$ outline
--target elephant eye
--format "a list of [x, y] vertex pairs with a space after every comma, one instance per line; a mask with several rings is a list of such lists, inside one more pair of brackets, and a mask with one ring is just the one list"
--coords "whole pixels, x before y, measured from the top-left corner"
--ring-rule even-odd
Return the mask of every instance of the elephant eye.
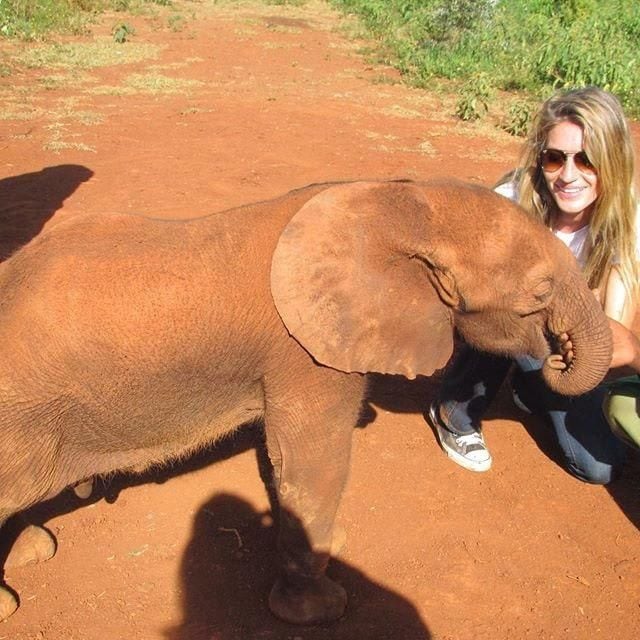
[[539, 303], [545, 305], [550, 301], [553, 292], [554, 284], [552, 277], [546, 277], [537, 283], [530, 292], [534, 299]]
[[525, 289], [521, 294], [520, 302], [514, 305], [514, 309], [520, 317], [527, 317], [539, 312], [547, 307], [552, 297], [554, 288], [553, 277], [544, 277], [535, 283], [533, 287]]
[[535, 315], [540, 313], [543, 310], [540, 308], [528, 312], [520, 313], [518, 314], [520, 318], [527, 318]]

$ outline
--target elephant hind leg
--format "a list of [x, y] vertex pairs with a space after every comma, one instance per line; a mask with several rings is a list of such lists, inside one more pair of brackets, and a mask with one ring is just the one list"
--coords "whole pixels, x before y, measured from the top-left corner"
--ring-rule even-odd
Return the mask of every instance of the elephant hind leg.
[[[0, 622], [6, 619], [13, 614], [18, 607], [18, 599], [15, 593], [0, 582]], [[6, 519], [6, 515], [0, 512], [0, 533], [2, 533], [2, 526]], [[3, 562], [0, 567], [4, 564]]]
[[[51, 533], [43, 527], [29, 524], [19, 515], [6, 526], [1, 528], [2, 540], [0, 555], [0, 567], [7, 569], [43, 562], [54, 556], [56, 551], [56, 542]], [[0, 621], [4, 620], [10, 616], [17, 610], [19, 603], [18, 597], [7, 585], [0, 582]], [[0, 527], [5, 520], [0, 519]]]
[[[54, 437], [40, 438], [40, 434], [31, 435], [31, 443], [27, 436], [23, 436], [28, 430], [21, 430], [16, 427], [16, 421], [5, 420], [4, 416], [0, 421], [0, 426], [3, 431], [3, 448], [0, 453], [3, 464], [0, 475], [0, 568], [11, 568], [44, 561], [55, 555], [56, 545], [53, 536], [44, 528], [27, 524], [20, 515], [14, 516], [30, 506], [47, 497], [51, 492], [53, 477], [52, 470], [56, 468], [56, 441]], [[17, 595], [0, 580], [0, 621], [8, 618], [18, 607], [19, 601]], [[15, 455], [20, 451], [24, 455]], [[10, 517], [11, 521], [5, 525]]]
[[334, 621], [343, 614], [346, 604], [346, 594], [343, 588], [324, 575], [329, 559], [335, 515], [348, 474], [352, 432], [357, 423], [365, 395], [366, 382], [362, 376], [345, 374], [310, 363], [304, 369], [291, 369], [277, 382], [271, 378], [265, 388], [266, 409], [265, 430], [268, 452], [272, 462], [280, 513], [279, 550], [281, 557], [281, 574], [270, 595], [269, 604], [275, 614], [288, 622], [302, 624], [320, 624]]
[[54, 556], [56, 551], [56, 543], [54, 538], [50, 532], [44, 527], [28, 524], [19, 534], [11, 546], [6, 558], [4, 565], [5, 569], [19, 567], [43, 562], [48, 560]]

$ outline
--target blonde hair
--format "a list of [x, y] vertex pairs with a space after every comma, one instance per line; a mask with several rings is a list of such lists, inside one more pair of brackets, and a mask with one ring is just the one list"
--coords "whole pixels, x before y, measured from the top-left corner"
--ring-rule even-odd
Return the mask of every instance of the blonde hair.
[[614, 259], [625, 287], [630, 295], [637, 296], [639, 287], [639, 273], [636, 254], [636, 226], [637, 204], [634, 181], [634, 150], [628, 124], [618, 99], [613, 95], [596, 87], [587, 87], [554, 95], [543, 104], [535, 119], [522, 153], [517, 177], [519, 201], [524, 208], [548, 226], [552, 225], [557, 206], [548, 190], [539, 161], [540, 154], [545, 147], [550, 130], [559, 122], [569, 121], [582, 128], [584, 149], [597, 171], [599, 194], [595, 202], [589, 225], [591, 249], [584, 270], [588, 285], [594, 289], [604, 285]]

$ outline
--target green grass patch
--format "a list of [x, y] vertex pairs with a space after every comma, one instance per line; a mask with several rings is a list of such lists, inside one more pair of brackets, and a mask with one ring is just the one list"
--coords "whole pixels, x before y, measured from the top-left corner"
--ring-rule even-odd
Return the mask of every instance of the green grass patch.
[[15, 38], [25, 40], [40, 40], [52, 32], [71, 34], [85, 34], [98, 15], [106, 11], [140, 12], [153, 5], [168, 6], [173, 4], [173, 0], [0, 0], [0, 37]]
[[84, 32], [87, 25], [99, 10], [103, 9], [104, 3], [90, 0], [1, 0], [0, 5], [0, 36], [33, 40], [52, 30], [58, 30], [76, 34]]

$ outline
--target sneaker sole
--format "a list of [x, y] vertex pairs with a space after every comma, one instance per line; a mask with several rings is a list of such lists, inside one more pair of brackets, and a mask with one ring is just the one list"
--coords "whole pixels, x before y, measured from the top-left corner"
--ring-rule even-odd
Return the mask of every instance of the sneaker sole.
[[446, 445], [442, 440], [440, 436], [440, 429], [444, 427], [439, 426], [435, 413], [435, 408], [433, 404], [429, 407], [428, 416], [429, 422], [436, 434], [438, 442], [442, 449], [451, 460], [460, 466], [468, 470], [475, 472], [486, 472], [491, 468], [492, 464], [491, 456], [487, 461], [474, 463], [470, 461]]

